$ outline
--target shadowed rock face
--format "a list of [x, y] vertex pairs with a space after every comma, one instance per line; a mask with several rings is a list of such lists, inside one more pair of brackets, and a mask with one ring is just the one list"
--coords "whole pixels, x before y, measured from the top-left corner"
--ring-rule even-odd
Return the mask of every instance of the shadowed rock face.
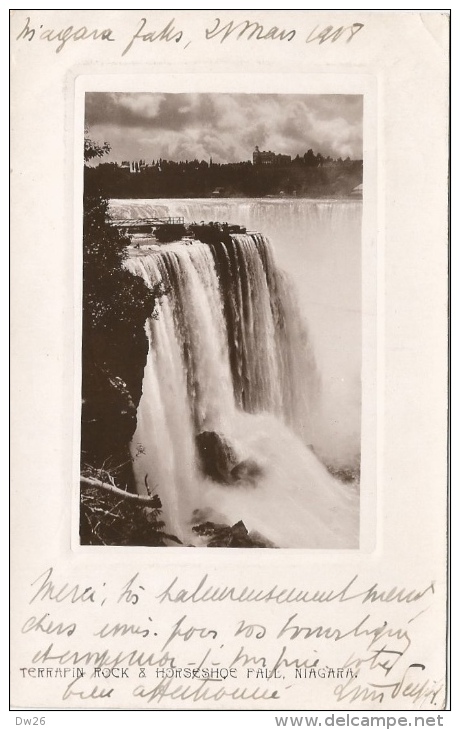
[[259, 533], [255, 531], [248, 532], [244, 522], [240, 521], [231, 526], [208, 521], [193, 528], [194, 532], [203, 537], [207, 542], [207, 547], [252, 548], [274, 548], [277, 546]]
[[200, 456], [202, 469], [205, 474], [215, 481], [229, 484], [233, 483], [232, 470], [238, 465], [239, 461], [238, 457], [234, 449], [226, 438], [222, 434], [212, 431], [205, 431], [198, 434], [196, 438], [196, 444], [198, 452]]
[[230, 485], [242, 482], [254, 482], [256, 478], [262, 474], [262, 469], [254, 460], [250, 459], [241, 460], [231, 443], [220, 433], [212, 431], [203, 431], [196, 436], [196, 446], [200, 457], [202, 470], [205, 475], [217, 482]]
[[129, 447], [137, 422], [136, 413], [142, 390], [142, 382], [148, 347], [148, 342], [144, 329], [144, 319], [141, 315], [137, 324], [130, 323], [129, 327], [121, 322], [119, 328], [108, 338], [84, 325], [82, 360], [82, 419], [81, 440], [82, 466], [89, 464], [99, 468], [104, 464], [107, 469], [116, 469], [122, 482], [134, 491], [134, 484]]

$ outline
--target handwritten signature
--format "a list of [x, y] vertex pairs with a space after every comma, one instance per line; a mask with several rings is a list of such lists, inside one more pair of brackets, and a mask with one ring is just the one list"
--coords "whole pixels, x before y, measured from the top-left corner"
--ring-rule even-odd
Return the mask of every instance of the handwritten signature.
[[[158, 587], [154, 574], [132, 573], [128, 580], [117, 582], [68, 582], [49, 567], [30, 583], [31, 615], [23, 620], [20, 630], [31, 640], [30, 666], [24, 668], [23, 676], [34, 679], [61, 678], [65, 686], [62, 697], [65, 702], [111, 703], [119, 696], [121, 677], [130, 681], [123, 689], [144, 703], [242, 701], [276, 702], [300, 683], [327, 682], [338, 705], [390, 706], [398, 699], [417, 707], [439, 708], [444, 698], [444, 680], [430, 677], [424, 651], [418, 655], [419, 645], [424, 650], [424, 619], [435, 594], [435, 584], [429, 581], [421, 586], [383, 586], [376, 582], [364, 582], [358, 574], [345, 578], [340, 586], [250, 586], [213, 583], [206, 574], [187, 586], [177, 575]], [[324, 667], [341, 667], [340, 671], [323, 671]], [[49, 640], [40, 649], [40, 636]], [[214, 609], [227, 604], [223, 613]]]

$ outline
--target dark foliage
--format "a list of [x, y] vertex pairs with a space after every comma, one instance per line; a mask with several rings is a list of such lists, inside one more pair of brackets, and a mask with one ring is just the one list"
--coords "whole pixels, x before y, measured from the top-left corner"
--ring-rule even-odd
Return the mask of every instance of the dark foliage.
[[164, 524], [161, 519], [161, 502], [158, 496], [154, 496], [155, 502], [153, 506], [146, 507], [95, 487], [83, 490], [81, 494], [81, 507], [80, 536], [81, 544], [88, 545], [151, 546], [166, 546], [172, 543], [181, 544], [177, 538], [168, 534], [164, 530]]
[[99, 190], [107, 197], [133, 198], [210, 197], [217, 191], [219, 197], [257, 197], [269, 195], [276, 196], [281, 194], [308, 197], [347, 196], [362, 180], [362, 160], [330, 160], [314, 156], [314, 165], [309, 158], [301, 157], [286, 165], [277, 166], [265, 165], [254, 165], [249, 162], [229, 164], [209, 164], [203, 161], [176, 162], [161, 160], [132, 174], [129, 169], [113, 163], [106, 163], [85, 169], [85, 187], [90, 195]]
[[111, 148], [109, 144], [105, 142], [101, 145], [99, 145], [85, 135], [84, 144], [84, 157], [85, 163], [93, 159], [102, 157], [109, 152]]
[[161, 293], [161, 284], [155, 289], [149, 289], [141, 278], [132, 274], [123, 267], [123, 263], [126, 258], [126, 248], [129, 243], [129, 238], [108, 223], [108, 202], [98, 197], [85, 197], [83, 241], [83, 268], [84, 276], [83, 299], [83, 311], [86, 324], [106, 336], [112, 334], [123, 326], [129, 327], [140, 319], [144, 321], [153, 311], [158, 297]]
[[[141, 395], [143, 373], [149, 344], [144, 329], [146, 319], [152, 314], [161, 291], [161, 283], [151, 290], [141, 278], [133, 275], [124, 266], [127, 255], [128, 237], [110, 224], [107, 201], [98, 194], [91, 195], [85, 190], [84, 202], [83, 247], [82, 387], [82, 461], [95, 467], [105, 463], [111, 468], [123, 461], [127, 466], [119, 474], [121, 488], [133, 482], [129, 451], [129, 444], [136, 426], [136, 410]], [[100, 156], [109, 149], [108, 145], [99, 146], [85, 139], [85, 161]]]

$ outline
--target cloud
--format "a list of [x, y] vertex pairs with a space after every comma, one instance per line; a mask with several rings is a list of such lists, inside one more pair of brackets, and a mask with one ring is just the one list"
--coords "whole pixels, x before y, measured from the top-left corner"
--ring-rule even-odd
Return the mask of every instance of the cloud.
[[161, 157], [171, 159], [206, 159], [212, 156], [215, 162], [230, 162], [251, 159], [254, 146], [292, 155], [302, 154], [310, 148], [325, 155], [362, 158], [362, 97], [357, 95], [202, 94], [108, 93], [102, 92], [86, 93], [86, 123], [92, 137], [109, 142], [112, 148], [110, 160], [145, 158], [149, 160]]

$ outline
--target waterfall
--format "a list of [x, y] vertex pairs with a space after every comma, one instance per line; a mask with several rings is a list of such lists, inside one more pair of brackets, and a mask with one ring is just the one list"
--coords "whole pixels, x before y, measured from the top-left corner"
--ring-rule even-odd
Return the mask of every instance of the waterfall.
[[[296, 198], [216, 199], [111, 200], [110, 205], [114, 217], [125, 218], [183, 216], [186, 221], [227, 221], [245, 226], [248, 231], [258, 231], [267, 236], [274, 251], [279, 277], [286, 280], [278, 285], [285, 288], [284, 302], [290, 296], [294, 309], [299, 309], [308, 323], [309, 341], [313, 348], [322, 386], [315, 414], [315, 423], [311, 433], [311, 441], [316, 451], [326, 463], [345, 469], [359, 462], [361, 443], [361, 230], [362, 202], [354, 200], [315, 200]], [[290, 315], [286, 319], [294, 328], [299, 319]], [[279, 268], [289, 273], [288, 281]], [[299, 333], [292, 333], [294, 338], [303, 336]], [[304, 386], [298, 391], [305, 392]]]
[[148, 285], [161, 280], [169, 293], [162, 298], [159, 317], [150, 317], [146, 325], [150, 344], [143, 384], [143, 393], [138, 410], [138, 423], [133, 442], [136, 469], [141, 491], [146, 491], [147, 485], [160, 494], [169, 530], [176, 535], [183, 536], [183, 525], [189, 518], [195, 496], [196, 472], [194, 437], [196, 430], [225, 430], [234, 406], [231, 376], [227, 353], [226, 335], [218, 284], [212, 254], [208, 246], [196, 242], [192, 248], [179, 243], [166, 246], [161, 252], [130, 259], [127, 264], [132, 272], [143, 276]]
[[[311, 340], [289, 277], [277, 267], [269, 240], [259, 233], [233, 234], [223, 242], [207, 244], [198, 241], [146, 246], [143, 250], [133, 251], [126, 264], [132, 273], [142, 276], [149, 287], [161, 280], [166, 291], [146, 326], [150, 344], [132, 449], [138, 492], [156, 491], [160, 497], [167, 529], [187, 544], [194, 543], [193, 524], [208, 520], [231, 525], [242, 519], [247, 529], [257, 531], [279, 547], [358, 547], [358, 498], [354, 490], [332, 478], [308, 445], [312, 443], [319, 382]], [[220, 433], [242, 459], [258, 465], [257, 478], [222, 484], [202, 472], [195, 436], [204, 432]], [[152, 200], [149, 206], [131, 204], [130, 214], [152, 215]], [[116, 216], [124, 217], [128, 211], [117, 208]], [[171, 210], [160, 209], [161, 214], [171, 214]]]

